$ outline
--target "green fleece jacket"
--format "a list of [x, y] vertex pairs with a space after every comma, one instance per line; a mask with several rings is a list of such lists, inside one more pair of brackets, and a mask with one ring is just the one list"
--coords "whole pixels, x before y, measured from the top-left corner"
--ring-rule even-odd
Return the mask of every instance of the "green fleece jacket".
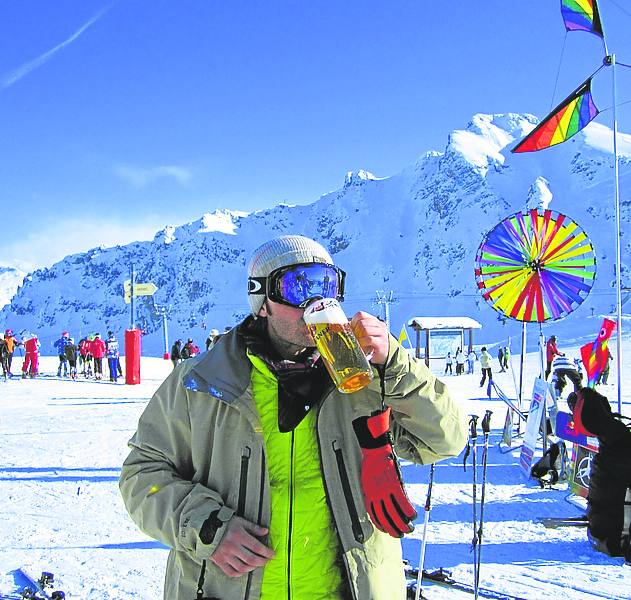
[[[178, 366], [155, 393], [139, 420], [138, 429], [130, 441], [131, 451], [121, 470], [120, 489], [129, 514], [143, 532], [173, 548], [168, 559], [164, 593], [165, 600], [191, 600], [195, 595], [202, 561], [209, 558], [221, 541], [227, 523], [234, 513], [268, 528], [270, 521], [270, 480], [260, 417], [252, 396], [251, 366], [242, 337], [234, 330], [222, 337], [213, 350]], [[348, 395], [331, 390], [317, 407], [315, 428], [325, 489], [351, 594], [355, 600], [403, 600], [406, 594], [400, 541], [374, 528], [365, 510], [360, 480], [361, 452], [351, 425], [355, 418], [369, 415], [381, 406], [379, 376], [364, 390]], [[392, 409], [392, 432], [398, 456], [425, 465], [460, 453], [466, 442], [467, 423], [442, 382], [435, 378], [422, 361], [411, 358], [392, 336], [385, 372], [385, 401]], [[223, 599], [259, 599], [263, 568], [234, 579], [226, 576], [209, 561], [204, 584], [205, 596]], [[200, 529], [211, 513], [216, 513], [217, 528], [211, 539], [200, 539]]]
[[276, 379], [261, 359], [248, 355], [254, 366], [252, 373], [252, 386], [254, 398], [262, 423], [267, 466], [270, 481], [271, 505], [268, 543], [276, 555], [265, 565], [261, 589], [262, 600], [277, 600], [285, 597], [294, 600], [341, 600], [341, 572], [338, 563], [338, 543], [326, 497], [320, 466], [318, 447], [315, 430], [316, 421], [313, 409], [291, 432], [280, 432], [278, 422], [278, 388]]

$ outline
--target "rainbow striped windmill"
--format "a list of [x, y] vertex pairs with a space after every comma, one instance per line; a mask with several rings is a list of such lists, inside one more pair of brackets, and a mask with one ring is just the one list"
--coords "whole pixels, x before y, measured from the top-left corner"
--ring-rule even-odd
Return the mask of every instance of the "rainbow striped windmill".
[[526, 323], [540, 323], [541, 376], [544, 379], [543, 335], [541, 328], [543, 322], [562, 319], [581, 305], [591, 290], [595, 280], [596, 264], [594, 249], [587, 235], [578, 224], [566, 216], [551, 210], [533, 209], [526, 212], [519, 212], [503, 220], [486, 234], [476, 254], [475, 279], [485, 300], [497, 311], [507, 318], [522, 322], [522, 342], [519, 393], [519, 408], [522, 404], [523, 360], [526, 349]]
[[498, 224], [486, 235], [477, 251], [475, 273], [477, 284], [487, 302], [497, 311], [509, 318], [527, 323], [539, 323], [564, 318], [579, 306], [590, 292], [595, 280], [596, 264], [594, 249], [587, 235], [579, 225], [565, 215], [549, 210], [534, 209], [512, 215]]

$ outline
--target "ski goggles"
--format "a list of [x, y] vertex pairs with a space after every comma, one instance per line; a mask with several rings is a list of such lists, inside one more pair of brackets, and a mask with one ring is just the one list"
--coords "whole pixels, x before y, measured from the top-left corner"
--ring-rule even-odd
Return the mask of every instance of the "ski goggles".
[[282, 267], [272, 271], [268, 277], [248, 277], [248, 295], [264, 295], [275, 302], [295, 307], [304, 307], [310, 300], [318, 298], [335, 298], [343, 302], [344, 293], [345, 271], [333, 265], [318, 263], [306, 263]]

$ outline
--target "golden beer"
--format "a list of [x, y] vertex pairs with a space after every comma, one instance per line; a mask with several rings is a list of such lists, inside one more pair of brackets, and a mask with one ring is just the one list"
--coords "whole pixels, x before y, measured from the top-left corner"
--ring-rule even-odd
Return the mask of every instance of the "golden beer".
[[373, 378], [372, 369], [357, 340], [339, 303], [334, 299], [324, 299], [316, 301], [308, 306], [303, 317], [309, 329], [311, 335], [329, 373], [338, 390], [344, 393], [351, 393], [359, 390], [367, 386]]

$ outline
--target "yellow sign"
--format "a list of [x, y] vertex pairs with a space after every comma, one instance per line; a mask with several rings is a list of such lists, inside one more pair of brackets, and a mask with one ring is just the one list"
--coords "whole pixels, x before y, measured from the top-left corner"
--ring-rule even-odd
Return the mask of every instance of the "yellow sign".
[[[141, 296], [150, 296], [154, 294], [158, 289], [154, 283], [149, 282], [147, 283], [135, 283], [134, 288], [134, 297]], [[125, 303], [131, 303], [131, 280], [126, 280], [124, 283], [124, 297]]]

